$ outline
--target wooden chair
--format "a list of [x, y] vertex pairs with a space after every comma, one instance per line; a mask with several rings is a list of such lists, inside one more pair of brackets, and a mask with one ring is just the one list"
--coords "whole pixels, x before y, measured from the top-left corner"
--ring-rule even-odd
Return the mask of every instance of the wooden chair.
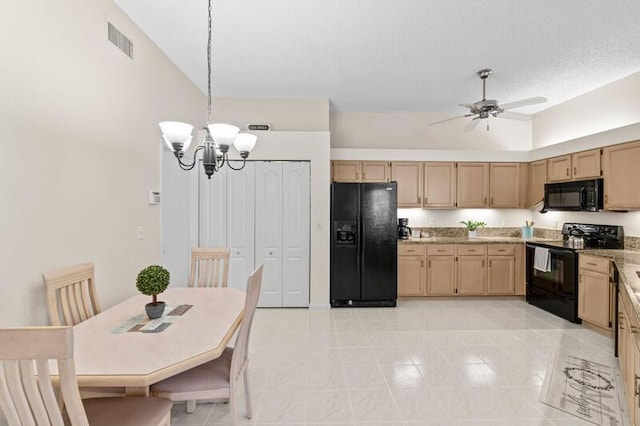
[[248, 373], [248, 358], [247, 353], [251, 326], [260, 293], [263, 265], [260, 265], [248, 278], [244, 315], [234, 348], [227, 347], [219, 358], [152, 385], [150, 389], [152, 395], [171, 399], [173, 401], [187, 401], [187, 412], [192, 413], [195, 409], [195, 400], [229, 400], [232, 422], [235, 426], [237, 420], [236, 409], [234, 400], [235, 390], [235, 384], [243, 373], [247, 413], [247, 418], [252, 418]]
[[[0, 406], [10, 426], [35, 425], [42, 426], [49, 425], [60, 426], [70, 424], [74, 426], [144, 426], [170, 425], [172, 402], [166, 399], [137, 397], [81, 399], [78, 389], [73, 356], [73, 328], [66, 327], [40, 327], [5, 329], [0, 329]], [[49, 374], [49, 359], [57, 362], [59, 373], [59, 383], [65, 408], [65, 412], [61, 410], [56, 398]]]
[[228, 248], [192, 248], [191, 263], [188, 285], [190, 287], [227, 287], [230, 250]]
[[44, 283], [47, 290], [47, 297], [50, 317], [52, 325], [57, 326], [67, 325], [72, 326], [81, 322], [99, 313], [100, 309], [96, 293], [94, 279], [94, 263], [87, 263], [57, 270], [43, 274]]

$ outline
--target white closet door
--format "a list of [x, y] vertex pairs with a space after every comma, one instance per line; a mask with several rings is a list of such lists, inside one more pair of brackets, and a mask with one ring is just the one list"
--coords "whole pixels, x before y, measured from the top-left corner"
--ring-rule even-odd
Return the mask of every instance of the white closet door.
[[247, 278], [254, 269], [254, 244], [255, 170], [254, 163], [248, 161], [241, 171], [228, 170], [227, 177], [227, 199], [226, 203], [227, 209], [226, 221], [227, 237], [227, 245], [230, 249], [230, 261], [228, 286], [242, 290], [246, 289]]
[[282, 176], [283, 164], [278, 162], [257, 162], [256, 167], [256, 211], [255, 220], [256, 266], [263, 262], [264, 266], [262, 281], [261, 294], [258, 306], [263, 307], [282, 307], [282, 236], [283, 232], [282, 207]]
[[199, 161], [198, 173], [199, 179], [199, 242], [199, 247], [227, 247], [227, 241], [226, 234], [227, 232], [226, 214], [227, 196], [227, 172], [226, 168], [215, 174], [209, 180], [204, 173], [202, 162]]
[[283, 164], [283, 258], [283, 278], [282, 283], [284, 307], [309, 307], [309, 254], [310, 248], [309, 244], [310, 202], [309, 185], [310, 171], [308, 162], [292, 162]]

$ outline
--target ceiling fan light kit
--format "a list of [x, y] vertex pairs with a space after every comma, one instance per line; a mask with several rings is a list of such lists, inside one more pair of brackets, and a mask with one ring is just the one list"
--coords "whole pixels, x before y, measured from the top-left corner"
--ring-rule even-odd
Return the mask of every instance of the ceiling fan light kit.
[[507, 103], [500, 105], [498, 100], [486, 99], [486, 79], [493, 73], [493, 69], [486, 69], [478, 70], [477, 75], [482, 81], [482, 100], [476, 102], [471, 104], [460, 104], [458, 105], [470, 109], [469, 114], [462, 115], [431, 123], [428, 125], [433, 125], [442, 123], [460, 118], [473, 117], [471, 122], [464, 127], [467, 132], [475, 127], [480, 119], [487, 119], [487, 132], [489, 129], [488, 117], [494, 117], [521, 120], [530, 120], [530, 115], [508, 111], [508, 110], [545, 102], [548, 100], [543, 97], [537, 97], [529, 98]]

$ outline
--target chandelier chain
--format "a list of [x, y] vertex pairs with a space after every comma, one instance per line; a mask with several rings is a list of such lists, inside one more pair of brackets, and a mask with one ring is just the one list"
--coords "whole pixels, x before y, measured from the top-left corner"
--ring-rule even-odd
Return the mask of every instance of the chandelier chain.
[[208, 80], [208, 120], [208, 124], [212, 122], [212, 72], [211, 59], [212, 37], [212, 21], [211, 4], [211, 0], [208, 0], [208, 39], [207, 50]]

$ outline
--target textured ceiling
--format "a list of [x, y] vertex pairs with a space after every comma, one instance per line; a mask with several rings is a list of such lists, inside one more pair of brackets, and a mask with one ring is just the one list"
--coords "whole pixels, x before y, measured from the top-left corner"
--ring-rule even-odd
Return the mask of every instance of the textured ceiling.
[[[486, 97], [503, 103], [535, 96], [546, 96], [549, 102], [515, 111], [533, 113], [634, 73], [640, 71], [640, 1], [635, 0], [238, 0], [213, 0], [213, 93], [220, 97], [310, 97], [329, 98], [333, 111], [432, 111], [465, 113], [457, 104], [477, 101], [482, 98], [481, 83], [474, 72], [488, 66], [495, 71], [488, 81]], [[207, 2], [203, 0], [114, 0], [206, 94], [206, 52]]]

